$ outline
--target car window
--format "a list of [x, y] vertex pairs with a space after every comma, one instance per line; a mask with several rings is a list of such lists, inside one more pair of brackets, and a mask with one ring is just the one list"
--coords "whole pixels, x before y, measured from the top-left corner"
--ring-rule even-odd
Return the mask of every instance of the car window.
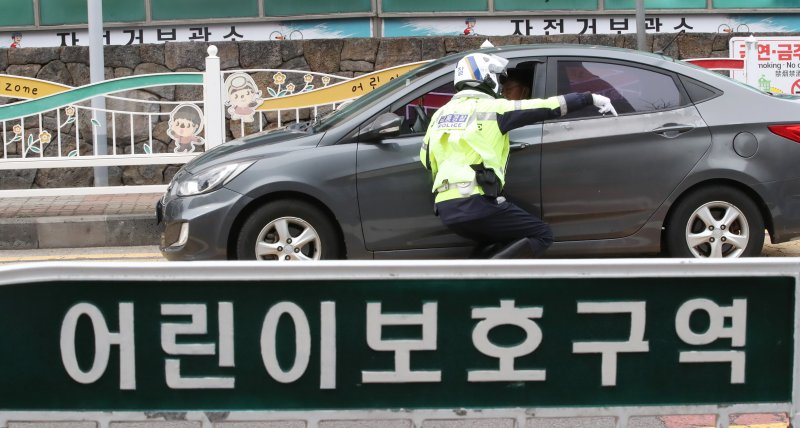
[[[681, 93], [671, 76], [640, 68], [613, 63], [585, 61], [558, 61], [557, 86], [558, 95], [573, 92], [590, 92], [603, 95], [610, 98], [618, 114], [641, 113], [672, 109], [682, 105]], [[597, 109], [585, 108], [568, 114], [567, 118], [599, 116]]]
[[401, 128], [400, 135], [404, 135], [418, 133], [424, 133], [427, 129], [428, 124], [431, 117], [435, 112], [449, 101], [455, 93], [454, 85], [451, 78], [448, 82], [406, 103], [394, 111], [394, 113], [404, 118]]
[[699, 103], [716, 97], [721, 94], [721, 91], [704, 83], [685, 76], [679, 76], [679, 77], [685, 88], [690, 99], [695, 103]]
[[400, 91], [432, 73], [448, 66], [452, 66], [452, 58], [446, 57], [441, 59], [427, 64], [396, 78], [372, 91], [365, 95], [361, 96], [322, 120], [315, 127], [315, 131], [321, 132], [329, 129], [368, 109], [378, 103], [383, 101], [386, 97], [397, 91]]

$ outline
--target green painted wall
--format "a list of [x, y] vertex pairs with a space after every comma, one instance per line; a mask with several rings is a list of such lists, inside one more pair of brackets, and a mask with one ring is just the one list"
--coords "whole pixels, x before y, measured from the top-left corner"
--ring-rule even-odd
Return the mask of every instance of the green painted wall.
[[721, 9], [726, 8], [796, 8], [800, 5], [797, 0], [713, 0], [713, 7]]
[[597, 10], [599, 0], [557, 0], [545, 2], [541, 1], [530, 2], [530, 0], [495, 0], [495, 9], [498, 11], [508, 11], [519, 10], [523, 11], [530, 10]]
[[151, 0], [151, 14], [153, 20], [168, 20], [191, 19], [246, 17], [258, 17], [259, 13], [258, 0], [227, 0], [223, 1], [217, 0]]
[[[87, 0], [40, 0], [40, 19], [41, 25], [51, 25], [78, 24], [87, 22]], [[129, 22], [144, 21], [146, 17], [145, 12], [144, 0], [103, 0], [103, 19], [107, 22]]]
[[[708, 6], [706, 0], [645, 0], [645, 7], [655, 9], [690, 9], [697, 8], [704, 9]], [[635, 9], [635, 0], [605, 0], [605, 9]]]
[[463, 0], [458, 2], [450, 0], [381, 0], [382, 12], [435, 12], [466, 11], [488, 11], [488, 0]]
[[0, 8], [3, 12], [0, 16], [0, 26], [13, 26], [34, 25], [34, 19], [33, 4], [32, 0], [0, 0]]
[[348, 1], [326, 0], [297, 0], [293, 1], [279, 0], [263, 0], [264, 4], [264, 12], [265, 16], [293, 16], [311, 14], [345, 13], [356, 12], [372, 12], [371, 0], [352, 0]]

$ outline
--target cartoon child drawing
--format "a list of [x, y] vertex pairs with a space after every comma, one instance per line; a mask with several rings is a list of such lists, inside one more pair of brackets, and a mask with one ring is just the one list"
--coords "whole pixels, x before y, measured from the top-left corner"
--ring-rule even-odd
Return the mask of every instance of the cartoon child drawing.
[[181, 104], [174, 109], [171, 113], [168, 125], [167, 135], [172, 138], [175, 144], [174, 153], [186, 153], [195, 152], [195, 145], [205, 145], [205, 140], [199, 135], [203, 128], [203, 113], [195, 104]]
[[225, 82], [226, 91], [229, 96], [225, 104], [229, 106], [227, 110], [232, 120], [240, 120], [246, 123], [253, 122], [256, 109], [263, 100], [262, 93], [258, 88], [255, 82], [249, 74], [245, 73], [235, 73], [228, 77]]
[[464, 35], [477, 35], [477, 34], [474, 29], [474, 28], [476, 24], [476, 19], [473, 17], [470, 17], [466, 18], [465, 23], [468, 26], [463, 30]]
[[10, 48], [21, 48], [22, 34], [21, 32], [13, 32], [11, 36], [12, 42], [9, 47]]

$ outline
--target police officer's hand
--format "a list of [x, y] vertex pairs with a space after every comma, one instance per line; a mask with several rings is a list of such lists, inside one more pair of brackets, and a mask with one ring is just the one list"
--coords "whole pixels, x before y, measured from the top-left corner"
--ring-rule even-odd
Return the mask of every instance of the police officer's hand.
[[592, 94], [593, 105], [599, 109], [599, 113], [603, 114], [610, 113], [615, 116], [619, 116], [618, 115], [609, 98], [601, 95], [596, 94]]

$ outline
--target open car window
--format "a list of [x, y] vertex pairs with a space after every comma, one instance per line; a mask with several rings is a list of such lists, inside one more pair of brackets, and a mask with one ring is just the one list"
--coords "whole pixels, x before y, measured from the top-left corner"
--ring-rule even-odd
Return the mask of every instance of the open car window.
[[431, 118], [436, 111], [447, 103], [456, 92], [451, 78], [448, 82], [406, 103], [393, 112], [402, 117], [403, 121], [400, 131], [400, 135], [405, 135], [421, 133], [425, 133]]

